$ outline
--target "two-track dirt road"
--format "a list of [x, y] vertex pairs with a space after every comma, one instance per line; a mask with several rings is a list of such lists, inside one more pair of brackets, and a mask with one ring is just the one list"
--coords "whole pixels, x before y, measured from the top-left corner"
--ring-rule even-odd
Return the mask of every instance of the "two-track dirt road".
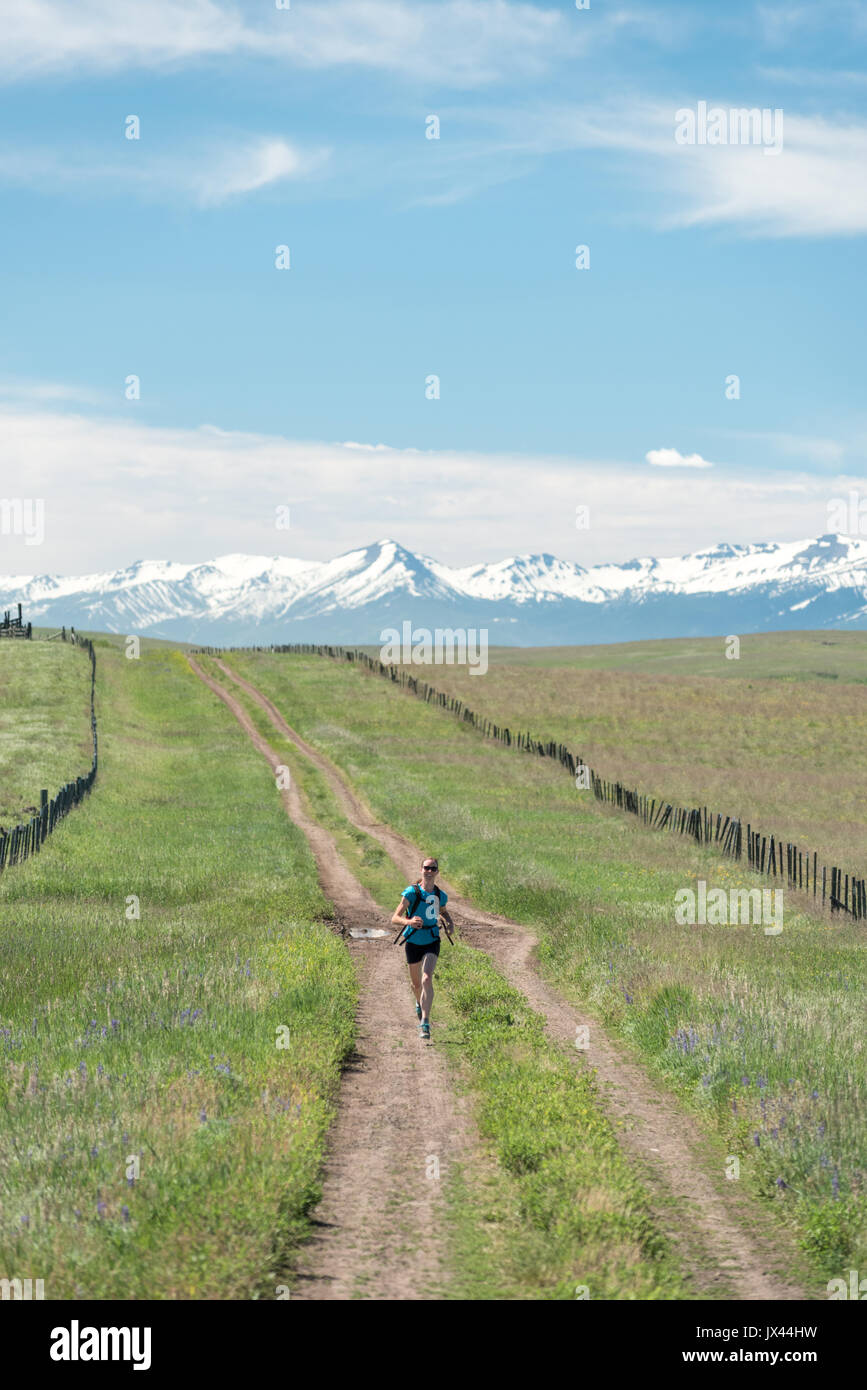
[[[542, 979], [532, 960], [536, 940], [525, 926], [479, 910], [440, 878], [449, 895], [449, 908], [465, 941], [489, 953], [498, 969], [546, 1020], [548, 1034], [566, 1047], [578, 1066], [588, 1064], [596, 1070], [603, 1100], [625, 1147], [648, 1182], [661, 1228], [677, 1243], [680, 1259], [694, 1282], [697, 1296], [782, 1300], [804, 1297], [786, 1272], [796, 1260], [783, 1234], [769, 1224], [752, 1199], [709, 1168], [707, 1145], [694, 1122], [596, 1022], [568, 1003]], [[429, 1132], [431, 1154], [445, 1139], [454, 1155], [466, 1150], [472, 1126], [464, 1115], [456, 1132], [457, 1115], [444, 1073], [424, 1051], [425, 1102], [422, 1106], [417, 1051], [402, 1049], [399, 1088], [391, 1066], [407, 1029], [393, 1026], [405, 998], [410, 1007], [403, 962], [384, 940], [365, 947], [369, 970], [363, 988], [359, 1022], [363, 1069], [347, 1077], [331, 1142], [326, 1193], [320, 1216], [331, 1224], [310, 1250], [311, 1285], [336, 1290], [331, 1296], [344, 1296], [350, 1282], [347, 1260], [367, 1269], [372, 1250], [380, 1253], [381, 1287], [365, 1291], [380, 1297], [407, 1297], [390, 1273], [402, 1265], [394, 1250], [396, 1221], [379, 1222], [367, 1242], [353, 1248], [362, 1215], [376, 1207], [376, 1197], [353, 1189], [369, 1163], [382, 1182], [396, 1150], [375, 1117], [394, 1111], [404, 1117], [404, 1140], [425, 1148], [425, 1139], [400, 1098], [405, 1081], [415, 1084], [410, 1111], [428, 1106], [428, 1067], [434, 1091], [430, 1101], [440, 1129]], [[419, 848], [375, 818], [329, 760], [294, 731], [274, 704], [221, 660], [217, 667], [265, 711], [272, 723], [326, 778], [349, 822], [378, 841], [396, 864], [396, 878], [414, 882], [420, 861]], [[383, 922], [383, 915], [341, 862], [329, 835], [303, 815], [298, 797], [288, 797], [287, 811], [307, 835], [317, 859], [324, 889], [341, 913], [363, 904], [367, 919]], [[237, 701], [190, 659], [194, 669], [230, 708], [272, 766], [279, 761]], [[574, 1045], [579, 1024], [590, 1028], [590, 1051], [577, 1051]], [[427, 1219], [420, 1208], [409, 1213], [412, 1221]], [[409, 1275], [415, 1268], [415, 1256], [402, 1266]], [[429, 1258], [425, 1269], [434, 1276], [436, 1263]], [[345, 1172], [353, 1183], [335, 1181]]]

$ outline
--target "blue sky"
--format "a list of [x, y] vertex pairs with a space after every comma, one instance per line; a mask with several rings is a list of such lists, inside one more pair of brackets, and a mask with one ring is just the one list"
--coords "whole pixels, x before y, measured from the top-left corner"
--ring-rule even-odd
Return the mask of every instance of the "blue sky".
[[[828, 498], [865, 484], [864, 336], [867, 211], [867, 3], [724, 3], [513, 3], [485, 0], [248, 3], [160, 0], [141, 6], [0, 0], [0, 141], [2, 340], [0, 359], [1, 496], [45, 497], [46, 539], [38, 550], [16, 535], [0, 535], [0, 573], [87, 572], [144, 557], [200, 560], [229, 550], [323, 558], [386, 534], [453, 564], [542, 550], [587, 563], [823, 532]], [[699, 105], [781, 110], [782, 151], [768, 154], [760, 145], [682, 147], [674, 140], [675, 112]], [[291, 530], [275, 530], [276, 505], [291, 504]], [[290, 246], [291, 270], [275, 269], [275, 247]], [[140, 376], [141, 399], [124, 399], [127, 375]], [[575, 269], [576, 245], [590, 246], [590, 269]], [[590, 505], [590, 528], [575, 528], [575, 506]], [[740, 377], [740, 399], [726, 399], [727, 375]], [[127, 116], [139, 116], [140, 139], [125, 139]], [[440, 118], [440, 140], [424, 138], [429, 115]], [[440, 399], [425, 398], [428, 375], [440, 377]]]

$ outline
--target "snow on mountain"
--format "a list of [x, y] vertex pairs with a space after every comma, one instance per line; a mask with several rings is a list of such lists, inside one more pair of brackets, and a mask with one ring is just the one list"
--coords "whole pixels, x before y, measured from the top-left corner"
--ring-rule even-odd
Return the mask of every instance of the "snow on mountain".
[[492, 627], [491, 640], [521, 645], [745, 632], [805, 626], [867, 628], [867, 539], [827, 534], [814, 540], [720, 546], [679, 557], [647, 558], [586, 568], [548, 554], [516, 556], [497, 562], [452, 568], [386, 539], [326, 561], [231, 554], [201, 564], [140, 560], [119, 571], [81, 576], [0, 576], [0, 608], [21, 601], [33, 622], [218, 643], [289, 641], [378, 642], [380, 630], [408, 619], [421, 626]]

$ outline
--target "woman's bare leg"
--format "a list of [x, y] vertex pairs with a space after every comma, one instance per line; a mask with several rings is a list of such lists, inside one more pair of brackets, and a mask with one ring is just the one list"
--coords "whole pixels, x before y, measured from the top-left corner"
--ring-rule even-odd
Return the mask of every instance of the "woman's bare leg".
[[417, 1003], [421, 1004], [422, 974], [422, 962], [420, 961], [409, 965], [412, 986], [414, 991]]
[[433, 975], [437, 959], [436, 954], [431, 952], [424, 956], [421, 963], [421, 990], [419, 1000], [422, 1012], [422, 1022], [429, 1021], [430, 1012], [433, 999]]

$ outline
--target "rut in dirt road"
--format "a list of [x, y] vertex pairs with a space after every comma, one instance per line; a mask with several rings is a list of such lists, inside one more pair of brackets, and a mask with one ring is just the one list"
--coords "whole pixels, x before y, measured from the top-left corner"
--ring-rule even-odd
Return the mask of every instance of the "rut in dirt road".
[[[527, 927], [500, 916], [479, 910], [441, 877], [440, 881], [449, 895], [449, 909], [467, 942], [486, 951], [502, 974], [546, 1020], [548, 1035], [564, 1044], [577, 1066], [587, 1061], [596, 1070], [602, 1100], [612, 1120], [621, 1124], [616, 1133], [646, 1179], [661, 1229], [677, 1244], [679, 1254], [699, 1294], [743, 1300], [787, 1300], [805, 1297], [785, 1271], [800, 1262], [786, 1233], [771, 1225], [754, 1200], [723, 1178], [710, 1175], [697, 1123], [605, 1034], [598, 1021], [570, 1005], [541, 978], [532, 958], [537, 939]], [[413, 881], [420, 861], [419, 849], [372, 815], [333, 764], [292, 729], [274, 703], [220, 660], [216, 664], [267, 713], [275, 728], [296, 746], [327, 779], [348, 821], [380, 842], [406, 880]], [[573, 1047], [579, 1025], [590, 1029], [590, 1051], [580, 1054]]]
[[[315, 1233], [304, 1249], [292, 1300], [347, 1299], [353, 1297], [408, 1300], [439, 1297], [447, 1275], [439, 1233], [443, 1230], [441, 1193], [445, 1183], [426, 1176], [427, 1157], [436, 1154], [443, 1179], [451, 1165], [473, 1151], [474, 1132], [464, 1104], [454, 1097], [442, 1053], [419, 1038], [403, 950], [391, 946], [392, 930], [386, 939], [347, 941], [361, 977], [356, 1053], [342, 1077], [337, 1118], [329, 1134], [322, 1199], [313, 1216]], [[344, 927], [387, 928], [389, 920], [343, 862], [329, 833], [306, 815], [299, 793], [292, 784], [280, 792], [288, 815], [306, 836], [315, 858], [322, 886]], [[254, 726], [241, 704], [189, 656], [190, 668], [223, 701], [274, 770], [283, 762]]]

